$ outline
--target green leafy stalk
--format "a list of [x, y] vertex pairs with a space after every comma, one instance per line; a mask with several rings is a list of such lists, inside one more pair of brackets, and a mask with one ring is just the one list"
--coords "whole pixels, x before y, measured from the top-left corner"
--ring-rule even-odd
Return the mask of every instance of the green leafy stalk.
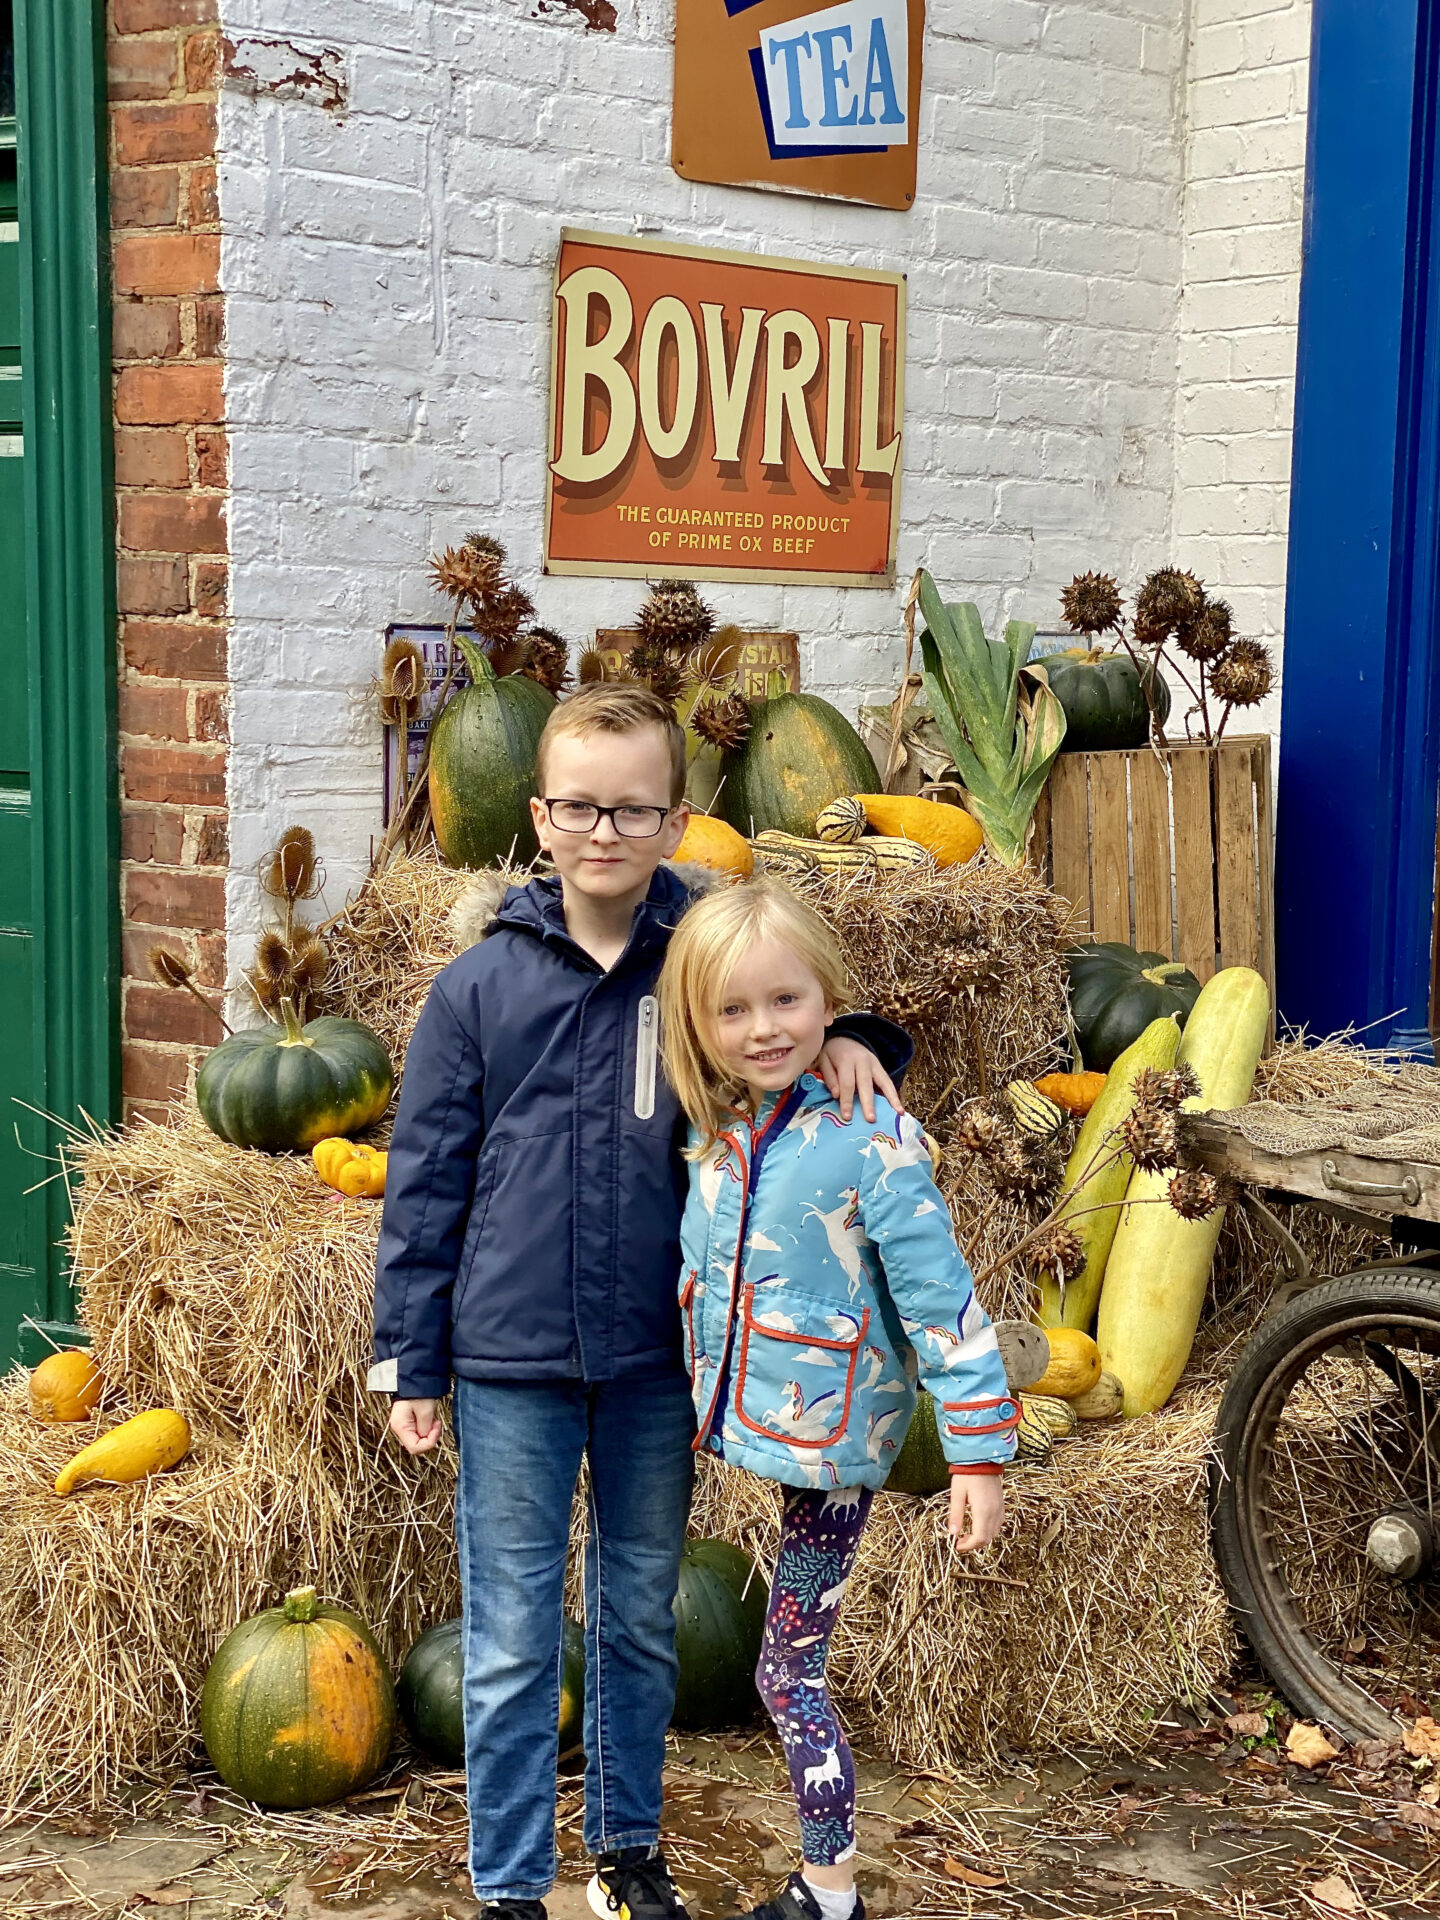
[[1006, 624], [1003, 641], [987, 640], [978, 610], [972, 603], [943, 604], [930, 574], [921, 568], [911, 588], [926, 623], [920, 638], [923, 679], [931, 711], [963, 784], [965, 805], [981, 826], [990, 847], [1009, 866], [1022, 862], [1034, 808], [1065, 734], [1065, 714], [1043, 668], [1025, 666], [1035, 631], [1032, 623], [1012, 620]]

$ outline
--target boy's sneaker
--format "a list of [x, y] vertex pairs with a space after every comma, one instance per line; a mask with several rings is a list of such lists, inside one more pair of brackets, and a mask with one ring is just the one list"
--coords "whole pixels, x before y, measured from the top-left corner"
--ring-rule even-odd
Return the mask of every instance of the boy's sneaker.
[[597, 1856], [595, 1873], [587, 1887], [588, 1904], [599, 1920], [690, 1920], [658, 1847], [637, 1846]]
[[[799, 1871], [791, 1875], [784, 1889], [772, 1900], [764, 1903], [742, 1916], [732, 1916], [730, 1920], [822, 1920], [822, 1909]], [[865, 1920], [865, 1908], [857, 1888], [849, 1920]]]

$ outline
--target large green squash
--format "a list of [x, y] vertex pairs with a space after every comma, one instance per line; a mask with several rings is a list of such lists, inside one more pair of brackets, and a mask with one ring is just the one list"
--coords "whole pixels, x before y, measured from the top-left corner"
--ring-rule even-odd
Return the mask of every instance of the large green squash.
[[196, 1095], [200, 1113], [213, 1132], [234, 1144], [276, 1152], [307, 1150], [323, 1138], [355, 1134], [377, 1121], [388, 1107], [395, 1082], [390, 1058], [377, 1033], [360, 1021], [324, 1015], [302, 1026], [287, 1004], [283, 1023], [234, 1033], [207, 1055], [197, 1075]]
[[682, 1555], [678, 1588], [674, 1606], [679, 1673], [672, 1724], [686, 1730], [703, 1730], [733, 1725], [750, 1719], [758, 1704], [754, 1674], [760, 1653], [764, 1607], [739, 1598], [737, 1572], [732, 1562], [722, 1567], [712, 1549], [717, 1542], [688, 1541]]
[[[1096, 1331], [1103, 1369], [1118, 1378], [1124, 1390], [1123, 1412], [1127, 1418], [1162, 1407], [1179, 1379], [1192, 1348], [1225, 1211], [1223, 1207], [1198, 1222], [1183, 1220], [1166, 1202], [1171, 1174], [1134, 1171], [1104, 1274]], [[1237, 967], [1221, 970], [1201, 989], [1180, 1042], [1177, 1059], [1195, 1070], [1201, 1094], [1184, 1102], [1184, 1111], [1231, 1110], [1248, 1102], [1266, 1036], [1270, 1006], [1267, 985], [1255, 970]]]
[[[414, 1744], [431, 1759], [454, 1768], [465, 1763], [462, 1621], [457, 1617], [426, 1630], [412, 1646], [399, 1675], [396, 1691], [400, 1714]], [[582, 1741], [585, 1664], [584, 1634], [576, 1622], [565, 1619], [560, 1701], [559, 1752], [562, 1758], [578, 1749]]]
[[435, 723], [430, 743], [429, 796], [436, 839], [443, 857], [451, 866], [476, 868], [507, 859], [524, 862], [539, 852], [528, 802], [535, 791], [535, 758], [539, 737], [555, 704], [552, 694], [524, 675], [497, 676], [484, 652], [458, 634], [456, 639], [470, 667], [472, 684], [448, 700]]
[[395, 1696], [385, 1659], [367, 1626], [351, 1612], [319, 1603], [312, 1587], [288, 1593], [284, 1603], [241, 1623], [224, 1640], [206, 1673], [201, 1702], [201, 1731], [209, 1758], [229, 1788], [257, 1804], [279, 1808], [304, 1808], [331, 1803], [370, 1781], [387, 1757], [394, 1732]]
[[744, 745], [724, 754], [718, 804], [728, 822], [747, 837], [768, 829], [803, 837], [815, 837], [818, 813], [842, 794], [878, 792], [881, 784], [873, 759], [853, 727], [836, 708], [813, 694], [782, 693], [754, 704], [751, 729]]
[[1108, 1072], [1118, 1058], [1155, 1020], [1176, 1015], [1183, 1027], [1200, 991], [1200, 982], [1186, 967], [1156, 952], [1139, 952], [1119, 942], [1089, 942], [1067, 953], [1072, 1023], [1085, 1069]]
[[769, 1584], [750, 1556], [728, 1541], [712, 1538], [692, 1540], [687, 1549], [692, 1564], [711, 1568], [725, 1580], [740, 1602], [751, 1631], [758, 1642], [763, 1633], [768, 1606]]
[[949, 1465], [944, 1455], [936, 1421], [935, 1403], [930, 1394], [922, 1389], [902, 1447], [891, 1468], [884, 1485], [886, 1491], [910, 1495], [931, 1496], [948, 1488], [950, 1478]]
[[1076, 650], [1048, 656], [1035, 664], [1045, 667], [1050, 686], [1065, 712], [1067, 725], [1061, 752], [1131, 749], [1145, 745], [1150, 735], [1150, 713], [1145, 690], [1150, 690], [1161, 725], [1168, 717], [1172, 700], [1167, 682], [1148, 663], [1143, 672], [1128, 653]]

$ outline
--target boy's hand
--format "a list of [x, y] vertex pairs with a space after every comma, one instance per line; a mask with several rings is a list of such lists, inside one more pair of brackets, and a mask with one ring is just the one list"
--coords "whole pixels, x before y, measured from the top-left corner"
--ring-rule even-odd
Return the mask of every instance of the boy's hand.
[[873, 1125], [875, 1118], [875, 1096], [878, 1091], [898, 1113], [904, 1109], [901, 1097], [874, 1053], [858, 1040], [844, 1035], [827, 1040], [814, 1067], [832, 1096], [839, 1101], [842, 1121], [848, 1125], [851, 1119], [854, 1101], [858, 1097], [865, 1120]]
[[442, 1426], [438, 1414], [438, 1402], [434, 1399], [414, 1399], [396, 1398], [392, 1404], [389, 1427], [407, 1453], [417, 1455], [431, 1450], [438, 1444]]
[[1002, 1475], [959, 1473], [951, 1476], [948, 1524], [956, 1552], [964, 1554], [989, 1544], [999, 1533], [1003, 1517], [1004, 1498]]

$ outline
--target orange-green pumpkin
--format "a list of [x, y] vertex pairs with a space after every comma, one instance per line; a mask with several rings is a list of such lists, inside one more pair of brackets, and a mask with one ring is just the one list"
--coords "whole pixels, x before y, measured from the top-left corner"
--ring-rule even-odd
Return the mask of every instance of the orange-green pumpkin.
[[[462, 1621], [458, 1617], [426, 1630], [413, 1645], [401, 1669], [396, 1688], [398, 1709], [413, 1742], [429, 1757], [452, 1768], [464, 1766]], [[583, 1735], [584, 1680], [586, 1661], [583, 1629], [568, 1617], [564, 1623], [559, 1725], [559, 1755], [563, 1758], [579, 1749]]]
[[274, 1152], [307, 1151], [323, 1138], [359, 1132], [379, 1119], [389, 1104], [394, 1084], [392, 1062], [379, 1036], [361, 1021], [325, 1015], [302, 1026], [287, 1003], [284, 1023], [234, 1033], [207, 1055], [197, 1075], [196, 1095], [200, 1113], [213, 1132], [236, 1145]]
[[395, 1694], [385, 1659], [366, 1624], [348, 1611], [319, 1603], [313, 1587], [289, 1592], [282, 1606], [266, 1610], [237, 1626], [222, 1643], [207, 1672], [201, 1699], [201, 1731], [210, 1760], [229, 1788], [257, 1804], [279, 1808], [304, 1808], [332, 1803], [370, 1781], [388, 1756], [395, 1725]]
[[472, 684], [449, 699], [434, 724], [430, 741], [429, 794], [436, 841], [450, 866], [476, 868], [511, 858], [520, 863], [533, 859], [539, 851], [528, 802], [535, 791], [535, 756], [540, 735], [555, 704], [552, 694], [520, 673], [497, 676], [485, 653], [459, 634], [455, 638], [469, 665]]
[[718, 804], [731, 825], [747, 837], [772, 829], [803, 838], [816, 838], [818, 815], [841, 795], [878, 790], [881, 784], [873, 759], [853, 727], [834, 706], [814, 695], [781, 693], [752, 705], [752, 725], [744, 745], [724, 754]]

